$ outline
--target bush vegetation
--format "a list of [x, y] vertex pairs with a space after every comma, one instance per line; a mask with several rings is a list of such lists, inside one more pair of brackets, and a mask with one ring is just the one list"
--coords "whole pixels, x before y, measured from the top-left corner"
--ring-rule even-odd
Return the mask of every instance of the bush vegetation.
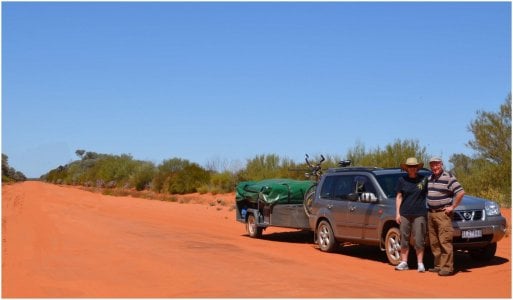
[[[182, 158], [170, 158], [157, 165], [147, 161], [136, 160], [126, 154], [118, 155], [100, 154], [78, 149], [76, 153], [79, 159], [64, 166], [60, 166], [43, 175], [41, 179], [54, 183], [95, 187], [131, 189], [171, 195], [199, 192], [215, 194], [233, 192], [237, 183], [241, 181], [280, 178], [305, 179], [305, 174], [308, 170], [306, 162], [296, 162], [276, 154], [261, 154], [247, 160], [245, 166], [236, 171], [216, 170], [213, 166], [206, 168]], [[470, 123], [469, 129], [474, 135], [474, 140], [469, 141], [468, 146], [477, 152], [472, 158], [463, 154], [453, 154], [448, 161], [453, 165], [452, 170], [456, 175], [468, 194], [496, 200], [504, 206], [510, 207], [511, 203], [511, 94], [497, 113], [485, 112], [477, 112], [477, 118]], [[346, 153], [345, 159], [352, 160], [352, 165], [361, 166], [398, 167], [407, 157], [414, 156], [424, 162], [428, 161], [430, 156], [425, 148], [415, 140], [402, 140], [398, 139], [382, 148], [366, 149], [364, 144], [358, 143]], [[341, 156], [327, 154], [323, 169], [338, 166]], [[321, 155], [313, 155], [310, 162], [318, 162]], [[3, 181], [5, 174], [13, 174], [4, 171], [4, 155], [2, 161]], [[7, 166], [7, 156], [5, 162]]]
[[8, 156], [2, 153], [2, 182], [5, 183], [9, 183], [14, 182], [23, 181], [27, 180], [26, 176], [21, 172], [9, 166], [8, 160]]

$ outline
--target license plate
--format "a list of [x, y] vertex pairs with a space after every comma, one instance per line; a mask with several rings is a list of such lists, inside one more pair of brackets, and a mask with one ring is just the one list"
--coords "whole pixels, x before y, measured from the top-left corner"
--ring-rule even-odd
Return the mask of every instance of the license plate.
[[474, 238], [478, 238], [482, 237], [482, 230], [478, 229], [476, 230], [466, 230], [462, 231], [462, 238], [467, 238], [469, 239]]

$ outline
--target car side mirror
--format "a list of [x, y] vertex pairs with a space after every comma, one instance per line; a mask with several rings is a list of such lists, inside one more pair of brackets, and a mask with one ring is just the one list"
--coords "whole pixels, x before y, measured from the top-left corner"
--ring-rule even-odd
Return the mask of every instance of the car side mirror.
[[378, 201], [378, 199], [374, 193], [369, 192], [365, 192], [360, 194], [359, 200], [362, 202], [375, 203], [379, 202]]
[[355, 202], [359, 200], [359, 196], [358, 193], [351, 193], [347, 195], [347, 199], [350, 201], [354, 201]]

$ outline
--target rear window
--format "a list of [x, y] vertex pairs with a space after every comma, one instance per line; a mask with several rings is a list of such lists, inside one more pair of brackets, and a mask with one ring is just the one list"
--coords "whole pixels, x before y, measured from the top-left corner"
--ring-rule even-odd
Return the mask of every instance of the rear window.
[[404, 173], [395, 173], [397, 174], [377, 175], [376, 178], [377, 180], [383, 190], [388, 198], [392, 198], [396, 196], [396, 191], [395, 191], [398, 179], [406, 174]]
[[[376, 178], [378, 182], [388, 198], [392, 198], [396, 197], [396, 188], [397, 182], [399, 178], [406, 175], [406, 172], [400, 172], [402, 173], [388, 174], [380, 175], [376, 175]], [[423, 176], [428, 176], [431, 174], [430, 173], [424, 170], [418, 172]]]

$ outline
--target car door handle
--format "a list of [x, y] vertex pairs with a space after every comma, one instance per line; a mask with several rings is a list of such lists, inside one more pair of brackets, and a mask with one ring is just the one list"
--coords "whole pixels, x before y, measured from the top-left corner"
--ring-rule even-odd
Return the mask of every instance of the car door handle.
[[329, 209], [333, 208], [333, 204], [328, 204], [327, 207]]
[[354, 212], [356, 210], [356, 206], [350, 206], [349, 209], [350, 212]]

